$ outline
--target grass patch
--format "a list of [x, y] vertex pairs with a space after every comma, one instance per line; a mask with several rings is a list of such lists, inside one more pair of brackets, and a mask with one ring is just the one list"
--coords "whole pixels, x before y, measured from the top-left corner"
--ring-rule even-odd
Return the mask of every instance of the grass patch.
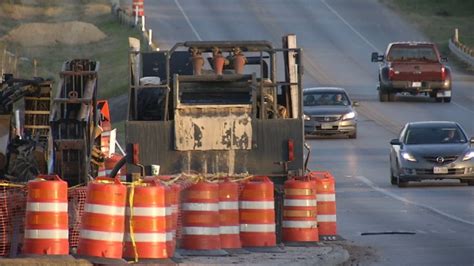
[[448, 39], [452, 37], [455, 28], [459, 28], [459, 36], [462, 43], [474, 48], [474, 34], [471, 33], [474, 28], [474, 1], [470, 0], [380, 0], [394, 9], [407, 18], [415, 23], [432, 41], [437, 43], [442, 53], [446, 54], [449, 53], [448, 43]]
[[[45, 47], [24, 47], [16, 45], [12, 43], [5, 43], [8, 50], [22, 57], [18, 64], [18, 73], [20, 77], [29, 78], [33, 76], [33, 59], [37, 60], [37, 76], [48, 78], [52, 78], [56, 82], [60, 79], [58, 74], [61, 69], [63, 62], [69, 60], [77, 58], [85, 58], [100, 61], [99, 76], [99, 82], [98, 97], [104, 99], [125, 93], [128, 87], [128, 37], [140, 38], [140, 34], [138, 30], [131, 27], [120, 24], [117, 18], [110, 13], [98, 16], [83, 16], [84, 11], [81, 4], [76, 4], [77, 12], [70, 14], [70, 20], [78, 20], [94, 24], [98, 28], [108, 36], [101, 41], [85, 45], [56, 45]], [[47, 16], [38, 16], [33, 19], [17, 20], [7, 25], [1, 25], [0, 31], [4, 34], [15, 26], [27, 22], [55, 22], [55, 19]], [[96, 2], [109, 3], [110, 2], [100, 0]], [[69, 13], [71, 9], [69, 5], [67, 9]], [[61, 5], [61, 1], [55, 4]], [[67, 20], [61, 17], [61, 21]]]

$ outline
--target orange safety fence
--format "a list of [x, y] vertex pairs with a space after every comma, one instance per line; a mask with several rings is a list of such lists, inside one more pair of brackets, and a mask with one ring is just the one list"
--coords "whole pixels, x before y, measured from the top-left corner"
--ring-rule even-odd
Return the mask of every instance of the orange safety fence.
[[0, 256], [14, 256], [20, 251], [23, 239], [25, 214], [26, 208], [26, 199], [27, 191], [26, 187], [14, 185], [7, 183], [2, 183], [0, 186]]

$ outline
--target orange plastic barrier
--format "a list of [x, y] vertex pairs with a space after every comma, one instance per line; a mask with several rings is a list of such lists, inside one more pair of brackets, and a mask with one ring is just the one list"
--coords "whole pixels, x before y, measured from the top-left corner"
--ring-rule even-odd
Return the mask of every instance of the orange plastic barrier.
[[107, 178], [98, 178], [88, 184], [86, 200], [83, 214], [78, 247], [77, 254], [81, 255], [119, 259], [122, 258], [124, 230], [124, 220], [127, 189], [117, 178], [113, 179]]
[[318, 213], [317, 218], [319, 230], [319, 236], [324, 240], [335, 240], [337, 234], [336, 211], [335, 179], [330, 173], [326, 172], [323, 174], [318, 176], [313, 180], [316, 180], [317, 198], [318, 205], [317, 208]]
[[135, 16], [137, 10], [138, 12], [138, 16], [144, 16], [144, 0], [133, 0], [132, 5], [133, 12], [133, 16]]
[[183, 201], [181, 205], [183, 218], [182, 225], [182, 248], [190, 250], [216, 250], [221, 248], [219, 233], [219, 206], [218, 185], [213, 183], [204, 182], [200, 182], [191, 186], [184, 191]]
[[[118, 154], [112, 154], [111, 156], [106, 159], [104, 165], [107, 178], [108, 177], [115, 166], [115, 165], [124, 157]], [[121, 181], [125, 181], [126, 179], [126, 168], [124, 165], [117, 174], [116, 177], [120, 179]], [[100, 173], [97, 177], [101, 177]], [[100, 167], [99, 169], [99, 174], [100, 172]]]
[[288, 242], [312, 242], [319, 241], [317, 222], [316, 180], [312, 180], [308, 177], [300, 177], [287, 180], [284, 185], [285, 197], [284, 195], [282, 230], [283, 241]]
[[171, 211], [171, 236], [172, 240], [170, 244], [168, 241], [168, 248], [170, 256], [173, 256], [175, 252], [177, 244], [177, 239], [176, 235], [178, 218], [178, 210], [181, 187], [177, 184], [173, 184], [170, 186], [171, 192], [171, 207], [170, 205]]
[[219, 183], [219, 202], [220, 230], [220, 235], [221, 247], [226, 249], [230, 249], [241, 248], [240, 234], [239, 211], [239, 185], [236, 183], [227, 181]]
[[40, 175], [35, 179], [28, 182], [28, 190], [26, 212], [23, 252], [23, 254], [53, 255], [64, 255], [69, 253], [68, 230], [68, 208], [67, 183], [55, 175], [50, 176], [46, 175]]
[[[156, 181], [141, 184], [134, 187], [132, 205], [130, 205], [130, 199], [127, 200], [126, 217], [124, 256], [126, 258], [135, 258], [135, 249], [133, 245], [132, 237], [135, 243], [137, 258], [141, 259], [168, 258], [169, 256], [167, 249], [167, 228], [169, 224], [167, 217], [168, 202], [165, 201], [170, 189]], [[129, 187], [128, 197], [132, 197], [131, 192], [132, 187]], [[133, 226], [133, 235], [130, 229], [130, 224]]]
[[261, 176], [259, 177], [255, 177], [243, 185], [243, 189], [241, 192], [239, 204], [240, 214], [240, 232], [241, 242], [243, 247], [253, 247], [276, 246], [275, 223], [274, 198], [274, 188], [273, 184], [269, 178], [265, 176]]

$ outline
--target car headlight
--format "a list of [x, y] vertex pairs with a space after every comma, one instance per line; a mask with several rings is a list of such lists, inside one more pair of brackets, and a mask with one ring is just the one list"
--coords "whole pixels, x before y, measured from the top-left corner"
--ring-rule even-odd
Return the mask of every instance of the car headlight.
[[344, 116], [343, 114], [342, 120], [347, 120], [355, 118], [355, 112], [351, 111], [352, 112], [346, 113]]
[[311, 118], [311, 117], [305, 114], [303, 114], [303, 119], [307, 121], [312, 119]]
[[411, 154], [407, 152], [402, 152], [401, 155], [405, 160], [415, 162], [417, 161], [415, 157]]
[[465, 161], [469, 160], [473, 158], [474, 158], [474, 151], [470, 151], [468, 152], [464, 155], [464, 156], [462, 160]]

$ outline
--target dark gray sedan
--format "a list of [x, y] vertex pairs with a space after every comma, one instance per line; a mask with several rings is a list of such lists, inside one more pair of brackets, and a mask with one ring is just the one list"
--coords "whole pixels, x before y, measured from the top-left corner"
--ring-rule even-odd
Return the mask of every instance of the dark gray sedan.
[[305, 133], [307, 136], [312, 135], [325, 135], [344, 134], [352, 138], [357, 138], [357, 114], [352, 105], [357, 105], [357, 103], [353, 103], [344, 89], [333, 87], [317, 87], [315, 88], [305, 88], [303, 91], [303, 103], [305, 126]]
[[419, 181], [429, 179], [458, 179], [462, 182], [474, 186], [474, 138], [468, 139], [465, 132], [458, 123], [446, 121], [428, 121], [426, 122], [415, 122], [407, 123], [402, 130], [398, 139], [391, 140], [390, 165], [391, 183], [400, 187], [404, 186], [410, 181]]

